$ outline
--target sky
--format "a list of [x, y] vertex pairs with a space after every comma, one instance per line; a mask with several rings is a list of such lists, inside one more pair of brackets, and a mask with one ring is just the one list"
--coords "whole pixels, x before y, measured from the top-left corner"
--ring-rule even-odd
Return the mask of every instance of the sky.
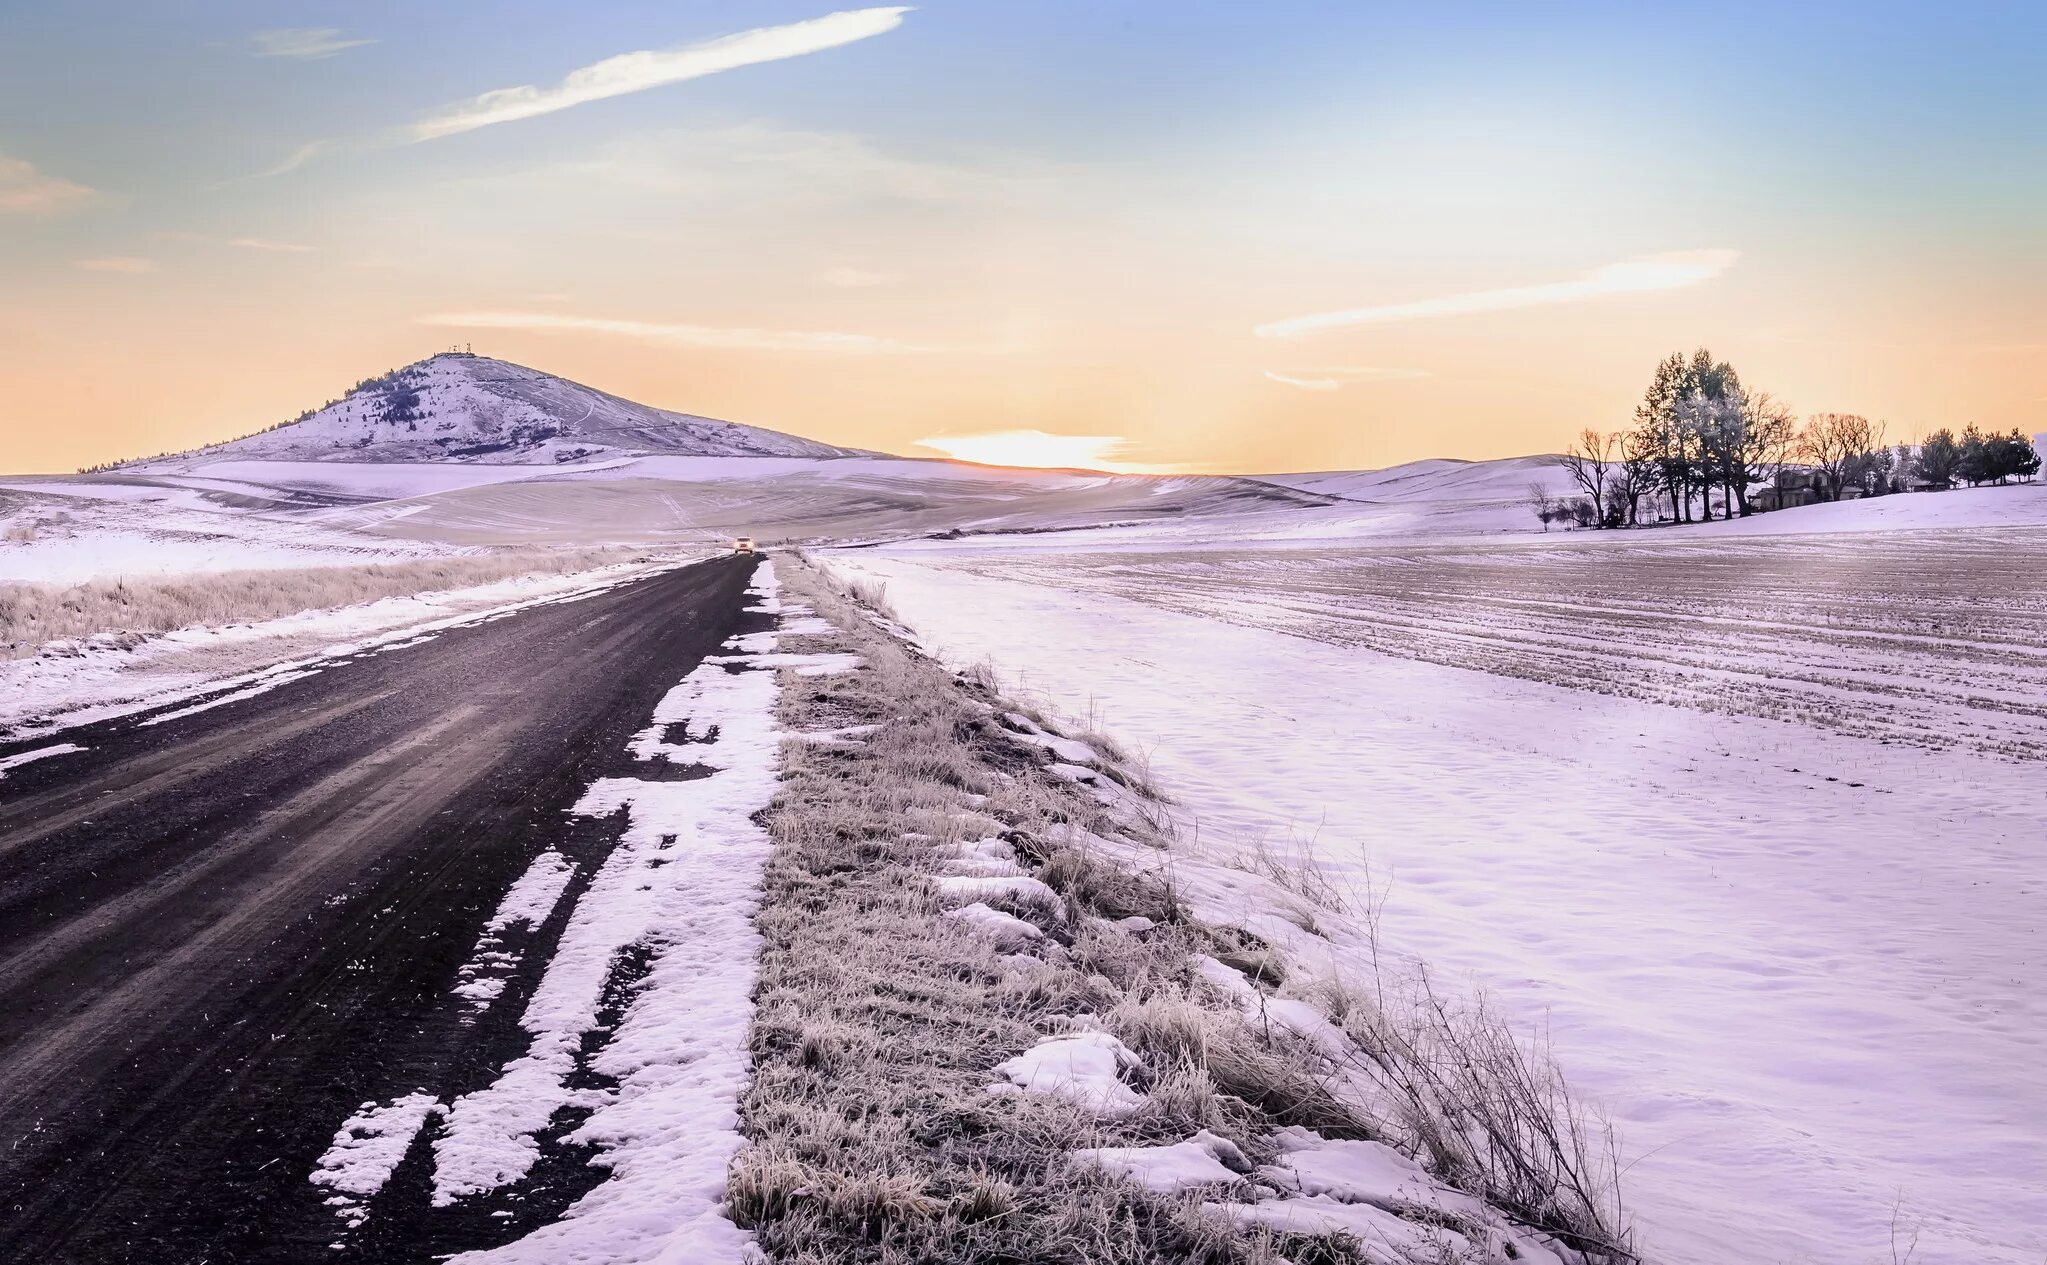
[[835, 9], [824, 3], [28, 3], [0, 4], [0, 471], [45, 471], [187, 448], [265, 427], [336, 397], [356, 381], [458, 343], [651, 404], [888, 452], [1122, 469], [1265, 472], [1377, 467], [1425, 457], [1487, 458], [1554, 450], [1583, 427], [1623, 427], [1660, 356], [1703, 345], [1801, 412], [1860, 411], [1907, 440], [1943, 424], [2043, 430], [2047, 335], [2047, 5], [1504, 4], [969, 2]]

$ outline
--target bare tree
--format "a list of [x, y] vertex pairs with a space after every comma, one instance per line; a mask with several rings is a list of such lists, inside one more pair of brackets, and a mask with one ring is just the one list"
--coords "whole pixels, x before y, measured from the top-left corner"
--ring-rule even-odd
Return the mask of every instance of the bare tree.
[[1555, 459], [1557, 465], [1566, 471], [1591, 503], [1595, 523], [1605, 523], [1606, 517], [1607, 471], [1614, 464], [1620, 446], [1621, 434], [1603, 435], [1594, 429], [1585, 428], [1576, 442]]
[[1858, 415], [1838, 413], [1822, 413], [1811, 416], [1798, 439], [1798, 451], [1820, 474], [1831, 499], [1838, 500], [1846, 479], [1881, 442], [1881, 427]]
[[1654, 489], [1654, 466], [1642, 448], [1639, 432], [1631, 432], [1618, 435], [1617, 459], [1607, 477], [1607, 511], [1611, 518], [1631, 528], [1638, 524], [1640, 499]]
[[1741, 517], [1749, 517], [1748, 488], [1750, 484], [1769, 478], [1784, 461], [1794, 441], [1794, 423], [1789, 409], [1764, 392], [1743, 395], [1727, 432], [1722, 456], [1725, 479]]
[[1555, 499], [1544, 484], [1538, 480], [1529, 484], [1527, 492], [1527, 502], [1535, 515], [1542, 523], [1546, 533], [1551, 523], [1557, 515]]

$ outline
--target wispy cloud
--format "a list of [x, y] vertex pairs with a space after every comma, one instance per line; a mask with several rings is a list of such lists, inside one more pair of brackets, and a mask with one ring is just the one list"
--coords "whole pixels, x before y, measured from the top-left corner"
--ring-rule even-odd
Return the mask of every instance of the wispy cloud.
[[584, 104], [748, 66], [820, 52], [892, 31], [901, 25], [907, 5], [844, 11], [787, 25], [763, 27], [675, 48], [624, 53], [570, 72], [557, 86], [543, 88], [528, 85], [494, 90], [448, 107], [412, 127], [411, 139], [425, 141], [506, 122], [527, 119]]
[[418, 324], [469, 329], [514, 329], [544, 332], [600, 333], [674, 345], [723, 350], [895, 354], [930, 350], [884, 337], [845, 332], [765, 330], [579, 316], [537, 312], [496, 312], [437, 313], [418, 318]]
[[255, 173], [252, 178], [266, 178], [285, 174], [298, 169], [330, 147], [332, 142], [322, 139], [308, 142], [300, 146], [282, 160], [271, 167]]
[[73, 260], [75, 266], [83, 270], [99, 272], [137, 274], [158, 271], [155, 261], [145, 258], [128, 256], [106, 256]]
[[821, 284], [839, 288], [869, 288], [893, 284], [901, 279], [896, 275], [847, 266], [827, 268], [817, 279]]
[[807, 208], [885, 201], [965, 207], [1031, 216], [1073, 175], [1069, 168], [1006, 152], [985, 150], [926, 155], [877, 145], [871, 138], [851, 133], [798, 130], [754, 121], [735, 125], [640, 132], [603, 144], [593, 153], [510, 174], [515, 183], [602, 182], [625, 191], [645, 189], [672, 204], [699, 207], [801, 206]]
[[1433, 317], [1475, 314], [1571, 303], [1608, 296], [1683, 288], [1698, 285], [1720, 276], [1737, 261], [1740, 252], [1724, 248], [1649, 255], [1598, 267], [1570, 280], [1506, 289], [1462, 293], [1403, 303], [1359, 308], [1303, 316], [1256, 326], [1253, 332], [1264, 338], [1293, 338], [1332, 329]]
[[253, 54], [259, 57], [312, 60], [328, 58], [346, 50], [375, 43], [373, 38], [345, 38], [338, 27], [274, 29], [256, 32], [249, 39]]
[[319, 249], [314, 246], [249, 236], [230, 238], [227, 244], [240, 248], [255, 251], [273, 253], [314, 253]]
[[41, 172], [31, 162], [0, 155], [0, 213], [23, 214], [46, 214], [65, 211], [92, 201], [98, 195], [91, 188], [60, 177]]
[[1403, 381], [1428, 377], [1428, 373], [1422, 370], [1363, 366], [1335, 366], [1322, 368], [1302, 370], [1289, 374], [1268, 370], [1263, 371], [1263, 376], [1273, 382], [1309, 391], [1334, 391], [1351, 382], [1372, 381]]
[[256, 252], [300, 254], [316, 253], [320, 247], [287, 241], [251, 235], [227, 237], [188, 230], [158, 229], [148, 234], [152, 239], [199, 244], [216, 247], [223, 246]]
[[1085, 469], [1121, 473], [1143, 472], [1150, 469], [1113, 459], [1129, 446], [1124, 436], [1080, 435], [1058, 435], [1035, 429], [1016, 429], [967, 435], [940, 435], [917, 440], [915, 445], [935, 450], [955, 459], [990, 465], [1027, 468]]

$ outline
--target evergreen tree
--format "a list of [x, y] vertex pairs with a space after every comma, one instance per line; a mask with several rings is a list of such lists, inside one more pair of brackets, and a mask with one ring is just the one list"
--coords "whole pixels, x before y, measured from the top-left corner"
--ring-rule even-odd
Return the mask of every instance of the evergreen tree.
[[2040, 462], [2031, 442], [2022, 432], [2015, 428], [2007, 434], [1995, 434], [1984, 437], [1982, 474], [1985, 481], [2003, 485], [2015, 476], [2023, 480], [2037, 472]]
[[2022, 482], [2032, 479], [2041, 468], [2042, 460], [2030, 438], [2015, 427], [2008, 438], [2011, 448], [2010, 473]]
[[[1716, 463], [1709, 449], [1724, 405], [1738, 405], [1744, 394], [1737, 372], [1726, 362], [1716, 361], [1708, 350], [1700, 348], [1689, 357], [1675, 352], [1659, 363], [1636, 414], [1637, 428], [1629, 444], [1654, 471], [1658, 489], [1669, 496], [1672, 518], [1690, 522], [1693, 495], [1705, 496], [1712, 486], [1726, 483], [1725, 463]], [[1705, 513], [1712, 516], [1709, 501]]]
[[1991, 455], [1988, 442], [1974, 424], [1966, 428], [1960, 443], [1960, 449], [1955, 471], [1957, 477], [1973, 486], [1988, 482], [1994, 477], [1991, 471]]
[[1945, 488], [1952, 485], [1956, 478], [1961, 456], [1961, 447], [1951, 430], [1943, 428], [1930, 434], [1922, 444], [1910, 467], [1911, 474], [1919, 480], [1937, 488]]

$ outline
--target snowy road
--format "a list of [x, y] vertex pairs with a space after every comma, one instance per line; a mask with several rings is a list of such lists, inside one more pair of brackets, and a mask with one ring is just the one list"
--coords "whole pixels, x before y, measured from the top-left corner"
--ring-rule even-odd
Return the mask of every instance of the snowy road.
[[[769, 627], [769, 616], [742, 610], [753, 559], [696, 565], [325, 664], [262, 688], [0, 747], [0, 1184], [0, 1261], [406, 1260], [508, 1242], [551, 1220], [604, 1178], [583, 1147], [544, 1145], [530, 1172], [503, 1198], [437, 1208], [424, 1163], [399, 1164], [377, 1218], [339, 1252], [334, 1192], [308, 1181], [344, 1121], [402, 1077], [454, 1093], [482, 1086], [529, 1044], [517, 1020], [568, 920], [568, 909], [509, 922], [501, 911], [515, 882], [537, 873], [574, 899], [628, 832], [623, 816], [569, 815], [593, 784], [634, 772], [628, 743], [679, 679], [730, 636]], [[491, 936], [484, 983], [474, 956]]]

